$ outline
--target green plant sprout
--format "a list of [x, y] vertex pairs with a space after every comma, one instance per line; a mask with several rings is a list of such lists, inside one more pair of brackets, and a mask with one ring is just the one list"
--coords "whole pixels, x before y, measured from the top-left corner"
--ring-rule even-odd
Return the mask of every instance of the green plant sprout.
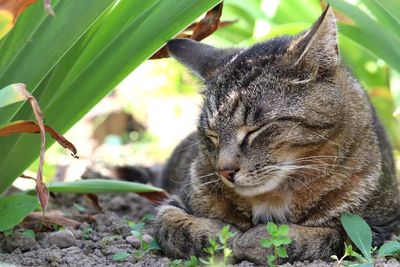
[[117, 262], [122, 262], [126, 260], [126, 258], [130, 256], [131, 254], [128, 253], [124, 251], [119, 251], [121, 252], [116, 252], [113, 256], [113, 260]]
[[169, 266], [172, 267], [195, 267], [199, 265], [199, 259], [195, 256], [190, 256], [190, 259], [189, 259], [185, 261], [181, 259], [176, 259], [170, 262]]
[[[345, 251], [344, 255], [339, 259], [335, 254], [331, 258], [337, 261], [338, 265], [350, 266], [355, 267], [370, 267], [374, 266], [374, 259], [373, 254], [376, 254], [377, 250], [377, 256], [383, 257], [400, 255], [400, 243], [398, 239], [394, 241], [390, 241], [381, 246], [378, 250], [372, 247], [372, 232], [370, 227], [364, 219], [357, 215], [351, 214], [342, 214], [341, 218], [341, 222], [347, 234], [356, 247], [358, 248], [362, 255], [357, 252], [353, 251], [352, 245], [345, 244]], [[353, 257], [357, 260], [353, 261], [345, 260], [349, 257]]]
[[[347, 266], [356, 266], [359, 264], [355, 264], [345, 260], [346, 259], [349, 257], [353, 257], [364, 263], [368, 263], [368, 262], [362, 255], [358, 253], [353, 250], [352, 245], [349, 245], [345, 244], [345, 252], [343, 256], [339, 259], [336, 255], [331, 256], [331, 259], [336, 260], [339, 267], [340, 266], [344, 265]], [[370, 265], [365, 265], [368, 266]]]
[[161, 250], [161, 248], [157, 241], [154, 239], [150, 242], [145, 241], [141, 232], [146, 224], [142, 222], [138, 223], [129, 222], [129, 226], [131, 227], [131, 234], [140, 240], [140, 247], [134, 254], [137, 258], [141, 258], [142, 257], [151, 251], [157, 250]]
[[274, 222], [268, 222], [266, 226], [266, 230], [270, 237], [268, 238], [262, 238], [260, 241], [260, 245], [264, 248], [269, 248], [273, 247], [273, 255], [267, 255], [267, 262], [269, 266], [274, 267], [278, 265], [278, 258], [287, 258], [288, 256], [286, 248], [283, 246], [290, 244], [292, 241], [290, 237], [288, 236], [289, 232], [289, 225], [281, 225], [278, 227]]
[[93, 232], [93, 228], [89, 226], [86, 227], [81, 230], [82, 234], [82, 239], [84, 240], [88, 240], [90, 238], [90, 234]]
[[[229, 263], [229, 259], [232, 255], [233, 253], [228, 243], [230, 239], [234, 237], [237, 234], [232, 232], [229, 229], [229, 225], [225, 225], [221, 230], [218, 236], [218, 241], [215, 239], [211, 239], [209, 240], [210, 246], [204, 249], [205, 252], [209, 255], [206, 260], [202, 259], [199, 260], [204, 264], [212, 266], [225, 266]], [[220, 251], [224, 252], [223, 253], [223, 260], [219, 262], [216, 258], [217, 254]]]

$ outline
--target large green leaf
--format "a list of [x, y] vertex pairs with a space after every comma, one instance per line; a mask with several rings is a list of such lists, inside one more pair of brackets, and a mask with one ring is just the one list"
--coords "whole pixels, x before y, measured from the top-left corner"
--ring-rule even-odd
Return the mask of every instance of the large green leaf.
[[[74, 1], [59, 1], [55, 3], [54, 8], [57, 15], [56, 17], [47, 16], [43, 17], [45, 12], [41, 4], [37, 3], [41, 8], [35, 10], [35, 13], [29, 12], [25, 13], [20, 17], [25, 16], [24, 24], [27, 19], [35, 24], [36, 21], [41, 21], [34, 28], [30, 27], [24, 28], [18, 23], [6, 39], [13, 39], [16, 34], [25, 38], [18, 37], [19, 43], [12, 43], [11, 46], [4, 45], [0, 51], [3, 59], [0, 63], [0, 86], [16, 82], [22, 82], [26, 84], [28, 91], [34, 92], [40, 83], [65, 54], [74, 44], [90, 27], [98, 18], [104, 12], [113, 4], [114, 0], [106, 0], [102, 1], [92, 0], [87, 0], [83, 5], [81, 1], [72, 0]], [[3, 110], [0, 119], [0, 124], [10, 122], [12, 118], [18, 110], [18, 106]]]
[[[371, 0], [363, 0], [363, 2], [371, 12], [374, 16], [376, 18], [376, 22], [380, 25], [386, 30], [390, 31], [398, 37], [400, 37], [400, 32], [399, 28], [400, 24], [400, 18], [396, 18], [396, 16], [395, 15], [391, 13], [391, 9], [396, 8], [396, 6], [394, 6], [390, 9], [386, 9], [384, 5], [381, 5], [383, 1]], [[400, 2], [397, 2], [397, 8], [400, 9]]]
[[12, 84], [0, 89], [0, 108], [16, 103], [22, 101], [26, 100], [26, 95], [23, 94], [19, 88], [22, 84]]
[[68, 182], [54, 182], [49, 184], [48, 187], [49, 192], [75, 193], [91, 193], [95, 194], [100, 193], [114, 193], [129, 192], [138, 193], [161, 192], [165, 192], [161, 189], [153, 186], [140, 183], [123, 181], [119, 181], [103, 179], [89, 179], [85, 180], [80, 180]]
[[378, 254], [380, 256], [389, 256], [400, 255], [400, 242], [396, 241], [389, 241], [381, 246], [379, 249]]
[[[369, 50], [378, 57], [382, 58], [384, 60], [390, 65], [397, 70], [400, 71], [400, 51], [398, 48], [400, 41], [399, 37], [389, 30], [383, 27], [375, 20], [359, 8], [341, 0], [331, 0], [330, 3], [333, 7], [337, 9], [352, 19], [356, 25], [341, 24], [340, 29], [342, 33], [351, 38]], [[393, 26], [398, 28], [398, 24]]]
[[38, 207], [38, 201], [36, 197], [31, 196], [22, 194], [14, 195], [4, 197], [0, 197], [0, 232], [7, 230], [12, 228], [23, 220], [27, 215]]
[[[0, 66], [5, 66], [4, 74], [0, 78], [0, 83], [9, 84], [11, 80], [25, 81], [41, 105], [47, 124], [62, 133], [66, 131], [107, 94], [127, 75], [169, 40], [202, 14], [220, 1], [218, 0], [157, 0], [85, 1], [71, 0], [56, 2], [54, 7], [56, 14], [55, 18], [43, 17], [43, 11], [35, 6], [25, 14], [26, 18], [21, 18], [21, 24], [26, 26], [26, 21], [44, 21], [26, 31], [17, 23], [16, 28], [8, 35], [0, 51], [0, 55], [11, 47], [15, 53], [21, 50], [16, 57], [9, 57], [6, 63], [0, 62]], [[20, 135], [0, 139], [2, 150], [0, 157], [0, 192], [7, 188], [17, 176], [35, 160], [38, 143], [32, 136]], [[1, 120], [31, 119], [31, 112], [25, 104], [21, 109], [15, 108], [2, 113]], [[18, 44], [15, 49], [7, 41], [14, 40]], [[77, 15], [92, 17], [82, 21]], [[74, 31], [69, 30], [65, 32], [62, 28], [74, 27]], [[50, 39], [57, 38], [57, 45]], [[14, 36], [22, 33], [24, 38]], [[64, 22], [56, 22], [57, 18]], [[28, 61], [22, 55], [28, 56]], [[29, 43], [23, 42], [29, 39]]]
[[358, 248], [362, 253], [367, 260], [370, 261], [372, 260], [371, 252], [372, 248], [372, 234], [371, 229], [367, 223], [360, 216], [352, 214], [343, 214], [341, 217], [341, 221], [344, 228], [346, 232], [352, 241]]

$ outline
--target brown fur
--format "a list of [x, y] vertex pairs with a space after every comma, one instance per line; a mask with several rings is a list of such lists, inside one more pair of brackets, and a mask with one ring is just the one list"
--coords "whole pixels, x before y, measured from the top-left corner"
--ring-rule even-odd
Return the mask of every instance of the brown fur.
[[[180, 186], [179, 194], [173, 196], [159, 208], [155, 228], [157, 238], [167, 254], [173, 257], [187, 257], [191, 255], [201, 255], [210, 237], [215, 237], [224, 224], [229, 224], [238, 234], [231, 243], [236, 258], [250, 260], [263, 265], [271, 251], [259, 247], [260, 238], [267, 235], [264, 226], [267, 221], [289, 224], [292, 243], [288, 248], [289, 261], [300, 260], [327, 259], [332, 255], [342, 253], [345, 236], [339, 221], [341, 213], [349, 212], [361, 215], [371, 226], [374, 233], [374, 244], [379, 245], [390, 236], [399, 224], [399, 200], [391, 148], [366, 94], [340, 61], [337, 51], [335, 18], [328, 8], [311, 29], [294, 37], [282, 37], [244, 49], [223, 50], [188, 40], [174, 40], [168, 44], [171, 54], [201, 77], [205, 81], [204, 102], [197, 132], [191, 135], [173, 154], [164, 172], [164, 178]], [[234, 175], [228, 179], [221, 170], [234, 168]], [[185, 146], [198, 142], [197, 146]]]

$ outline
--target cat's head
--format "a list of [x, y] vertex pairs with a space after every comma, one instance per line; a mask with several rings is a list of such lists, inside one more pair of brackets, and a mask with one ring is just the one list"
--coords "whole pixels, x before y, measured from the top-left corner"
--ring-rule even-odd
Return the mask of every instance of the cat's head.
[[344, 93], [338, 87], [336, 74], [340, 60], [338, 53], [336, 23], [332, 10], [328, 8], [311, 28], [294, 37], [283, 36], [242, 49], [220, 49], [187, 39], [175, 39], [168, 43], [170, 54], [197, 74], [205, 82], [204, 103], [198, 125], [198, 129], [202, 150], [210, 159], [215, 169], [226, 184], [232, 187], [242, 196], [252, 196], [275, 190], [285, 183], [290, 183], [290, 178], [294, 172], [303, 172], [298, 179], [307, 177], [307, 172], [299, 169], [299, 165], [316, 165], [314, 160], [334, 153], [338, 145], [331, 140], [341, 126]]

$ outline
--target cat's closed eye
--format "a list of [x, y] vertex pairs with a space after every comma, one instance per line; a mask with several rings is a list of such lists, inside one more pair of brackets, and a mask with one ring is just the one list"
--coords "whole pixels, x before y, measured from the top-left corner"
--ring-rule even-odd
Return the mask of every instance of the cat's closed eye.
[[255, 138], [263, 131], [265, 130], [266, 125], [262, 125], [264, 126], [255, 126], [248, 129], [241, 141], [240, 144], [241, 147], [251, 144], [254, 139]]

